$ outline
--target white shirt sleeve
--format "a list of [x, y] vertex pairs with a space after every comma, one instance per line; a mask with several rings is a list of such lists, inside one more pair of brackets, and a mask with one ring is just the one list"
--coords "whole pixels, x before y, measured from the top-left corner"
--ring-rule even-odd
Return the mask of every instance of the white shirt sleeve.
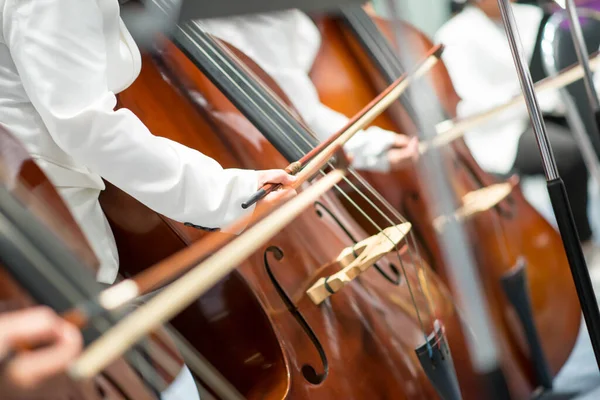
[[4, 36], [26, 92], [55, 142], [73, 158], [154, 210], [176, 220], [211, 228], [224, 227], [253, 209], [241, 209], [241, 203], [257, 189], [257, 176], [255, 171], [222, 168], [215, 160], [171, 140], [153, 135], [133, 113], [125, 109], [114, 111], [116, 96], [108, 89], [105, 33], [101, 11], [96, 0], [7, 0], [4, 10]]
[[[461, 102], [460, 106], [461, 116], [468, 116], [491, 109], [506, 103], [522, 93], [517, 74], [513, 65], [509, 64], [508, 69], [494, 65], [497, 61], [489, 58], [487, 53], [475, 44], [447, 43], [447, 48], [442, 57]], [[564, 113], [558, 91], [552, 90], [538, 94], [538, 101], [542, 110], [547, 113]], [[482, 126], [481, 130], [505, 120], [527, 117], [527, 110], [524, 104], [509, 109]], [[512, 57], [508, 53], [507, 57]]]
[[[487, 110], [505, 103], [521, 92], [517, 76], [505, 76], [492, 69], [490, 61], [477, 57], [477, 47], [462, 46], [458, 43], [448, 44], [442, 58], [461, 101], [461, 109], [465, 115], [470, 115]], [[500, 119], [520, 116], [524, 110], [517, 107], [504, 113]]]

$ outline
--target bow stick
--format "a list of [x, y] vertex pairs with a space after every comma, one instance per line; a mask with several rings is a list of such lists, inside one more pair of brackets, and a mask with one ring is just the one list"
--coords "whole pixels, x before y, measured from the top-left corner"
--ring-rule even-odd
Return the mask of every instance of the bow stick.
[[[436, 126], [437, 136], [429, 141], [419, 144], [419, 151], [421, 154], [427, 151], [432, 146], [438, 147], [449, 143], [463, 136], [469, 130], [487, 121], [491, 118], [513, 107], [523, 104], [525, 100], [523, 94], [521, 93], [507, 102], [503, 104], [461, 119], [457, 118], [441, 122]], [[580, 64], [574, 64], [564, 69], [556, 76], [543, 79], [534, 85], [537, 94], [554, 89], [558, 89], [575, 82], [583, 77], [584, 71]], [[590, 66], [593, 71], [597, 70], [600, 66], [600, 55], [597, 52], [590, 60]]]
[[[343, 145], [349, 141], [356, 133], [372, 122], [402, 95], [413, 80], [417, 79], [429, 71], [439, 60], [444, 49], [443, 45], [435, 45], [428, 53], [423, 60], [415, 69], [412, 73], [402, 75], [369, 103], [350, 120], [347, 123], [344, 127], [314, 148], [299, 160], [289, 165], [285, 170], [289, 174], [295, 175], [304, 165], [324, 148], [332, 143], [337, 142]], [[267, 183], [248, 199], [242, 206], [244, 209], [249, 207], [273, 191], [278, 189], [282, 185], [278, 184]]]
[[335, 169], [253, 226], [169, 286], [109, 330], [101, 337], [90, 345], [70, 367], [68, 373], [75, 380], [86, 379], [95, 375], [116, 359], [146, 335], [173, 317], [237, 267], [242, 262], [311, 205], [345, 176], [345, 170]]

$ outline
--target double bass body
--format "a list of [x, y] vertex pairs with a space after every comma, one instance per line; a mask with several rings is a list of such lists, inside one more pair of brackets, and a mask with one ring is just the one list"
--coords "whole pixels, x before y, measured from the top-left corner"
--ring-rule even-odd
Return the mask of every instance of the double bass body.
[[[367, 236], [342, 209], [334, 197], [324, 196], [314, 209], [304, 213], [222, 282], [173, 321], [178, 331], [248, 398], [297, 398], [326, 399], [336, 397], [347, 399], [379, 398], [427, 399], [436, 398], [436, 393], [421, 368], [414, 351], [425, 342], [424, 335], [432, 332], [434, 319], [442, 320], [451, 343], [463, 343], [456, 337], [460, 323], [447, 291], [427, 266], [419, 275], [407, 251], [401, 252], [400, 258], [386, 257], [382, 265], [398, 268], [403, 264], [406, 271], [397, 286], [387, 282], [375, 270], [369, 270], [324, 303], [316, 306], [304, 292], [321, 277], [331, 275], [341, 267], [334, 261], [343, 249], [352, 245], [347, 232], [361, 239]], [[286, 167], [287, 162], [240, 113], [179, 50], [167, 41], [159, 57], [169, 60], [188, 83], [188, 97], [179, 92], [158, 64], [146, 56], [141, 75], [134, 85], [119, 96], [120, 104], [136, 113], [156, 135], [168, 137], [198, 150], [220, 162], [222, 166], [261, 169]], [[100, 200], [117, 239], [122, 269], [134, 273], [171, 254], [179, 248], [203, 237], [204, 232], [164, 219], [114, 188], [110, 186]], [[425, 279], [427, 283], [427, 293], [418, 289]], [[414, 304], [408, 289], [408, 283], [413, 288]]]
[[[474, 215], [465, 225], [474, 252], [495, 324], [498, 331], [504, 367], [513, 395], [517, 398], [526, 398], [535, 387], [543, 383], [539, 371], [535, 369], [536, 363], [546, 361], [550, 375], [556, 374], [565, 362], [573, 347], [578, 333], [580, 321], [580, 309], [559, 234], [527, 203], [517, 184], [509, 196], [488, 211]], [[323, 102], [338, 111], [351, 115], [357, 111], [388, 83], [378, 62], [386, 56], [369, 53], [357, 38], [356, 28], [349, 29], [348, 19], [323, 18], [318, 21], [324, 40], [311, 75]], [[416, 170], [384, 174], [364, 174], [368, 181], [395, 207], [414, 223], [416, 231], [426, 245], [424, 253], [439, 274], [448, 282], [445, 264], [432, 222], [435, 216], [430, 208], [433, 203]], [[463, 140], [459, 139], [440, 150], [448, 172], [448, 177], [455, 194], [455, 208], [459, 207], [465, 194], [496, 183], [495, 178], [483, 172], [471, 155]], [[428, 77], [436, 95], [448, 114], [455, 117], [458, 98], [444, 66], [441, 62], [433, 68]], [[374, 123], [382, 128], [413, 135], [418, 134], [413, 117], [399, 102]], [[532, 309], [525, 317], [536, 329], [545, 360], [537, 360], [527, 339], [525, 324], [516, 316], [523, 306], [518, 302], [528, 295]], [[407, 24], [399, 24], [406, 43], [412, 43], [418, 55], [433, 46], [425, 35]], [[396, 32], [390, 22], [377, 17], [372, 17], [379, 30], [372, 34], [393, 38]], [[524, 280], [507, 292], [503, 287], [515, 282], [515, 275]], [[516, 307], [512, 300], [510, 290], [516, 290]], [[386, 62], [393, 65], [398, 60], [387, 58]]]

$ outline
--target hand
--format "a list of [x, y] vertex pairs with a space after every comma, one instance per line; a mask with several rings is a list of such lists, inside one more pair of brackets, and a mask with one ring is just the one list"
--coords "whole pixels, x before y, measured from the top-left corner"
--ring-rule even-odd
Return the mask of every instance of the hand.
[[417, 160], [419, 156], [419, 151], [418, 140], [416, 137], [410, 138], [408, 136], [401, 134], [397, 134], [394, 143], [387, 153], [390, 166], [390, 170], [395, 171], [404, 168]]
[[372, 3], [370, 2], [366, 2], [368, 3], [364, 3], [362, 7], [363, 9], [368, 15], [373, 16], [377, 16], [377, 13], [376, 13]]
[[275, 203], [281, 199], [287, 200], [296, 195], [296, 190], [288, 187], [296, 181], [296, 177], [287, 173], [283, 170], [266, 170], [262, 171], [258, 171], [258, 184], [259, 188], [268, 183], [280, 184], [284, 187], [270, 193], [257, 203], [257, 207], [265, 208], [270, 207]]
[[[62, 319], [50, 309], [45, 307], [38, 307], [19, 311], [0, 314], [0, 360], [5, 358], [0, 369], [0, 391], [3, 399], [33, 399], [48, 398], [50, 393], [52, 398], [68, 398], [69, 390], [72, 386], [63, 373], [71, 361], [80, 353], [82, 346], [82, 338], [78, 329]], [[24, 346], [35, 350], [18, 351], [20, 346]], [[9, 356], [14, 350], [16, 355]]]

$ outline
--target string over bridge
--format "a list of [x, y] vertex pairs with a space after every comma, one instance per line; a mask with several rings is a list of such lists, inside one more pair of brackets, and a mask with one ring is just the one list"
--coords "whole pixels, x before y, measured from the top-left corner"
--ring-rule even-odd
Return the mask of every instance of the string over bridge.
[[389, 227], [379, 233], [342, 250], [336, 261], [343, 269], [330, 276], [321, 278], [311, 287], [307, 290], [307, 294], [314, 303], [318, 305], [341, 289], [380, 260], [384, 256], [397, 249], [398, 244], [404, 239], [409, 232], [412, 226], [409, 222]]

